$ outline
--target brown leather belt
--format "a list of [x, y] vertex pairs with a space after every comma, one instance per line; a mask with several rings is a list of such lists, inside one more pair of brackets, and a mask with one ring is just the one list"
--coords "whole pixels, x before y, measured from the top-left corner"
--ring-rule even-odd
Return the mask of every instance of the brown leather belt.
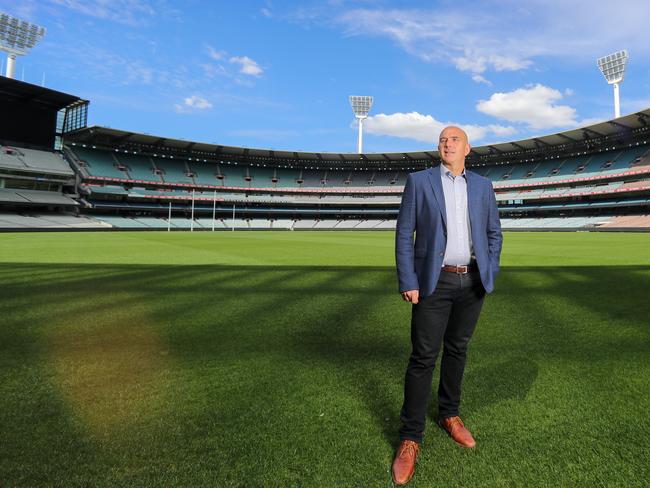
[[447, 272], [459, 274], [466, 274], [477, 269], [476, 263], [470, 263], [472, 264], [458, 266], [446, 265], [441, 268], [442, 271]]

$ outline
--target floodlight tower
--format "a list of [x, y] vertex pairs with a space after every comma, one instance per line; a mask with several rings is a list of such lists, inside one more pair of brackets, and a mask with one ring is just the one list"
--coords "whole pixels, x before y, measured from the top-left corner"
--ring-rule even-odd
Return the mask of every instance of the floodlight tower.
[[46, 31], [43, 27], [18, 19], [0, 11], [0, 50], [7, 52], [7, 57], [6, 78], [14, 78], [16, 56], [21, 55], [26, 55], [44, 36]]
[[356, 118], [357, 118], [359, 127], [358, 132], [358, 153], [362, 154], [362, 141], [363, 121], [367, 118], [373, 102], [373, 96], [350, 96], [349, 100]]
[[627, 50], [622, 50], [612, 54], [602, 57], [597, 60], [598, 65], [608, 84], [613, 85], [614, 89], [614, 96], [615, 118], [620, 118], [620, 112], [619, 89], [619, 84], [623, 82], [628, 55]]

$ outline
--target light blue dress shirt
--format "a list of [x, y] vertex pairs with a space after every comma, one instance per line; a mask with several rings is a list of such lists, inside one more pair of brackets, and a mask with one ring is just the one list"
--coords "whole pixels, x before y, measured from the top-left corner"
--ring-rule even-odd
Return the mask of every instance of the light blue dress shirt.
[[447, 241], [443, 264], [455, 266], [466, 265], [470, 263], [472, 252], [471, 232], [468, 208], [467, 185], [465, 170], [457, 177], [441, 163], [440, 167], [442, 184], [445, 202], [447, 225]]

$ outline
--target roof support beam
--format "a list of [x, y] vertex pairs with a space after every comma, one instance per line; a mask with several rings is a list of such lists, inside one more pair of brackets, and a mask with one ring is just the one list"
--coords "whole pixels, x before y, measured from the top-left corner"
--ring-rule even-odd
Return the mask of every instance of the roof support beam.
[[[596, 137], [601, 137], [604, 135], [600, 133], [593, 130], [589, 128], [583, 128], [583, 135], [586, 134], [590, 134]], [[585, 139], [589, 139], [589, 137], [584, 137]]]
[[577, 140], [570, 137], [562, 133], [558, 133], [557, 135], [561, 138], [571, 142], [577, 142]]
[[615, 121], [611, 120], [607, 122], [608, 123], [625, 131], [628, 131], [632, 129], [630, 127]]
[[551, 145], [545, 142], [538, 138], [534, 138], [531, 140], [533, 140], [537, 148], [544, 147], [552, 147]]
[[644, 126], [648, 125], [648, 121], [650, 121], [650, 115], [647, 114], [643, 112], [638, 112], [635, 114], [637, 117], [639, 122]]

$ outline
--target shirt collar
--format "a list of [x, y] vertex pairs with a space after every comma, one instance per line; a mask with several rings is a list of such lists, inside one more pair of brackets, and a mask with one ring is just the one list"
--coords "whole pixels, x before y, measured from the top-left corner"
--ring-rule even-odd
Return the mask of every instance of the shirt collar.
[[[449, 170], [448, 170], [444, 164], [440, 163], [440, 167], [441, 175], [452, 179], [452, 181], [455, 177], [455, 175]], [[462, 172], [459, 176], [463, 176], [467, 180], [466, 173], [465, 167]]]

